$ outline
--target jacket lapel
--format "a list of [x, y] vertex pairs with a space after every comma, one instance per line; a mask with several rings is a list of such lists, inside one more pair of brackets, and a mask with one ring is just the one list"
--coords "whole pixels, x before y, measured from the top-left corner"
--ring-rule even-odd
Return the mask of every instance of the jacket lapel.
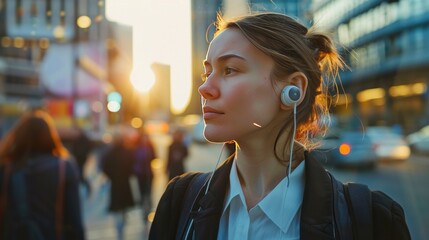
[[301, 213], [301, 230], [300, 228], [301, 239], [306, 240], [310, 240], [317, 239], [322, 240], [335, 239], [333, 224], [333, 219], [332, 215], [333, 211], [333, 203], [332, 186], [331, 181], [326, 171], [318, 161], [312, 157], [306, 152], [305, 172], [306, 180], [303, 203]]
[[220, 219], [222, 213], [224, 200], [227, 188], [228, 188], [230, 170], [232, 165], [233, 157], [229, 157], [215, 172], [208, 193], [202, 197], [198, 204], [201, 208], [200, 212], [195, 213], [194, 219], [195, 239], [217, 239], [218, 232]]
[[[306, 153], [305, 168], [306, 182], [305, 186], [303, 203], [301, 213], [301, 227], [300, 232], [302, 240], [335, 240], [333, 224], [333, 204], [332, 185], [330, 179], [322, 165], [315, 159], [310, 156]], [[230, 170], [232, 165], [233, 158], [229, 158], [216, 171], [213, 177], [211, 185], [207, 194], [200, 199], [199, 203], [201, 210], [193, 214], [194, 218], [195, 239], [217, 239], [220, 219], [222, 212], [224, 199], [228, 186]]]

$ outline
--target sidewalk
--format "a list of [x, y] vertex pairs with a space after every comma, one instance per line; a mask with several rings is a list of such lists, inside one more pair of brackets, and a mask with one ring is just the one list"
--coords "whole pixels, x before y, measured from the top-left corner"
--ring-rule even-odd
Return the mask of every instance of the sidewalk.
[[[109, 191], [110, 185], [98, 168], [97, 155], [100, 151], [96, 151], [89, 158], [85, 167], [85, 176], [89, 179], [93, 191], [90, 197], [86, 199], [86, 193], [83, 185], [81, 189], [83, 216], [85, 224], [86, 236], [87, 240], [116, 240], [116, 234], [114, 216], [106, 211], [109, 200]], [[165, 167], [167, 155], [167, 148], [171, 138], [167, 135], [153, 135], [152, 140], [155, 146], [157, 154], [157, 158], [152, 163], [152, 168], [154, 175], [152, 193], [153, 210], [154, 212], [160, 198], [164, 191], [168, 181], [165, 171]], [[191, 144], [189, 156], [185, 164], [188, 171], [201, 171], [206, 172], [214, 169], [220, 154], [224, 155], [221, 162], [226, 158], [226, 152], [221, 152], [221, 145], [211, 144]], [[128, 212], [127, 221], [125, 228], [125, 236], [124, 240], [146, 240], [148, 236], [149, 226], [145, 229], [142, 219], [141, 213], [141, 209], [137, 207]]]
[[[85, 227], [86, 240], [116, 240], [117, 238], [114, 215], [108, 212], [107, 208], [109, 200], [109, 195], [110, 185], [108, 181], [100, 171], [99, 173], [96, 154], [92, 154], [89, 158], [85, 167], [85, 174], [89, 181], [92, 187], [92, 191], [91, 196], [87, 197], [86, 189], [81, 185], [80, 189], [82, 200], [82, 210]], [[125, 236], [124, 240], [145, 240], [147, 239], [149, 227], [145, 228], [142, 219], [142, 212], [140, 208], [136, 207], [129, 211], [128, 210], [125, 228]]]

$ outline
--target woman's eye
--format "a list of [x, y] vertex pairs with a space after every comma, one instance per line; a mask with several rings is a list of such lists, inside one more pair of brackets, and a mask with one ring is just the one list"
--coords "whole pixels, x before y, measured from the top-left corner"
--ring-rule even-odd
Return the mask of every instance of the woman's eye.
[[235, 69], [227, 67], [226, 69], [225, 67], [224, 74], [227, 75], [231, 74], [235, 72]]
[[[224, 68], [224, 73], [222, 74], [227, 75], [228, 75], [232, 74], [237, 71], [233, 68], [227, 67]], [[208, 72], [201, 74], [201, 78], [204, 83], [208, 78], [209, 78], [212, 73], [213, 72]]]

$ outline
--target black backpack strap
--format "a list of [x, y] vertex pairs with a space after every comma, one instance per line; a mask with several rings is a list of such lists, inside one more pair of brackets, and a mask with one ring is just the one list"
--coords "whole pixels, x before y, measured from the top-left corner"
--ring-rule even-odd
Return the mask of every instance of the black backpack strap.
[[331, 180], [333, 196], [333, 223], [334, 229], [335, 239], [340, 240], [353, 240], [352, 223], [348, 207], [348, 203], [345, 196], [343, 183], [334, 178], [331, 173], [327, 172]]
[[205, 184], [209, 177], [210, 173], [200, 173], [195, 176], [191, 181], [185, 193], [184, 198], [183, 206], [178, 224], [178, 228], [177, 232], [176, 239], [182, 239], [189, 223], [189, 218], [190, 214], [193, 209], [195, 204], [199, 198]]
[[367, 185], [360, 184], [354, 183], [345, 183], [344, 186], [345, 194], [349, 209], [352, 222], [353, 235], [355, 240], [373, 240], [373, 230], [372, 203], [371, 192]]

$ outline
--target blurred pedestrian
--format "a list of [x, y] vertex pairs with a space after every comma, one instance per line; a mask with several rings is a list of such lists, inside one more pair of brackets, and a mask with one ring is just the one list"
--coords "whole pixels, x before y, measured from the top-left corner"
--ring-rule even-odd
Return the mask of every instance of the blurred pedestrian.
[[90, 196], [92, 189], [91, 190], [91, 185], [89, 181], [85, 176], [84, 169], [86, 162], [87, 164], [88, 157], [92, 150], [92, 143], [83, 129], [79, 128], [76, 129], [77, 136], [72, 139], [71, 153], [75, 157], [78, 167], [79, 172], [80, 182], [85, 188], [87, 192], [87, 196]]
[[148, 216], [152, 209], [152, 189], [153, 173], [151, 165], [152, 161], [156, 158], [154, 147], [149, 135], [143, 130], [138, 134], [137, 142], [135, 148], [135, 161], [133, 167], [133, 171], [137, 178], [138, 179], [143, 216], [143, 220], [146, 225], [148, 225]]
[[115, 225], [117, 232], [118, 240], [124, 239], [124, 231], [126, 223], [126, 217], [127, 211], [135, 204], [130, 183], [130, 179], [133, 170], [134, 154], [132, 146], [129, 139], [124, 135], [119, 133], [115, 138], [112, 145], [101, 157], [102, 169], [110, 181], [110, 200], [108, 208], [108, 211], [114, 213]]
[[0, 229], [0, 238], [9, 240], [20, 239], [84, 239], [84, 235], [78, 187], [79, 181], [76, 165], [69, 157], [69, 153], [63, 145], [56, 130], [52, 119], [45, 111], [35, 110], [22, 116], [17, 123], [6, 135], [0, 146], [0, 184], [1, 188]]
[[170, 180], [176, 176], [183, 174], [185, 171], [184, 162], [186, 158], [188, 155], [188, 147], [184, 142], [184, 138], [185, 136], [183, 130], [179, 129], [177, 129], [173, 132], [172, 137], [172, 142], [169, 147], [168, 150], [167, 168], [166, 169], [167, 172]]
[[150, 239], [301, 239], [305, 240], [324, 239], [411, 239], [401, 206], [383, 193], [369, 190], [367, 186], [352, 184], [343, 185], [324, 169], [318, 160], [311, 157], [308, 153], [313, 143], [307, 132], [318, 127], [323, 115], [328, 114], [327, 95], [343, 63], [330, 37], [313, 27], [309, 29], [291, 17], [275, 13], [261, 13], [225, 21], [219, 15], [218, 28], [208, 50], [204, 64], [203, 84], [198, 88], [202, 98], [202, 107], [205, 124], [204, 135], [208, 141], [221, 143], [233, 141], [238, 145], [234, 156], [227, 158], [223, 164], [212, 173], [183, 175], [170, 182], [158, 205], [150, 233]]

